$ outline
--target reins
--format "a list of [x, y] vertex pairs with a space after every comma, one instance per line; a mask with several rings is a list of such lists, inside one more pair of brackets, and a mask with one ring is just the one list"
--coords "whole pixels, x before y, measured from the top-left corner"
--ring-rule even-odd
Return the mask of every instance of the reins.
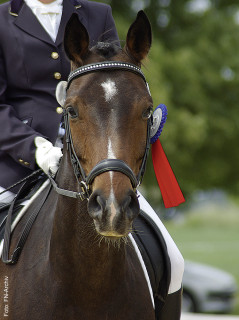
[[21, 180], [20, 180], [14, 184], [5, 189], [1, 192], [0, 191], [0, 195], [4, 194], [6, 192], [11, 190], [17, 186], [21, 184], [34, 177], [34, 176], [41, 175], [43, 173], [42, 169], [39, 169], [35, 171], [26, 177]]

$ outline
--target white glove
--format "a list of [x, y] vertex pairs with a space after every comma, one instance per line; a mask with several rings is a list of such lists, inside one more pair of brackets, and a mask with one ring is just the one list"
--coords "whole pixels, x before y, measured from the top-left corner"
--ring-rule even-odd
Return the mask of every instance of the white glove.
[[59, 166], [60, 160], [63, 154], [62, 153], [61, 148], [57, 147], [54, 147], [51, 142], [42, 137], [36, 137], [35, 139], [36, 151], [35, 155], [36, 159], [36, 162], [41, 169], [47, 174], [51, 174], [53, 176], [55, 175], [57, 171]]

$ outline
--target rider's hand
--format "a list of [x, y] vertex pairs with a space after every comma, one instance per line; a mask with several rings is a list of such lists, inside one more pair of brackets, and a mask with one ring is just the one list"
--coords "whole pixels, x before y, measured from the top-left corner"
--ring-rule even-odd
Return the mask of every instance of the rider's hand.
[[36, 162], [41, 169], [47, 174], [54, 176], [57, 172], [62, 154], [61, 148], [57, 147], [54, 147], [51, 142], [42, 137], [36, 137], [35, 139], [36, 151], [35, 155], [36, 159]]

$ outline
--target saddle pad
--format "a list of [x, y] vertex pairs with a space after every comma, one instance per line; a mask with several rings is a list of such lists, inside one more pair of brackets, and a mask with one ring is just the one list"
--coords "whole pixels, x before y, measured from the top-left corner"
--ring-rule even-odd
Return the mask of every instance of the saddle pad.
[[[143, 210], [140, 210], [140, 214], [134, 222], [132, 235], [138, 247], [147, 271], [148, 277], [150, 281], [151, 288], [153, 295], [155, 310], [161, 309], [165, 301], [167, 296], [170, 283], [171, 273], [171, 267], [166, 245], [162, 234], [160, 228], [157, 224], [157, 219], [156, 221], [150, 216], [148, 212], [144, 212]], [[147, 281], [147, 275], [146, 278]]]

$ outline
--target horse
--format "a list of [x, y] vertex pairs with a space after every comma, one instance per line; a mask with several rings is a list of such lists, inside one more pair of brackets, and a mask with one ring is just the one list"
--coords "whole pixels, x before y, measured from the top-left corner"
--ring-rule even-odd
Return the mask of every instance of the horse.
[[[151, 45], [151, 28], [147, 16], [141, 11], [128, 30], [126, 43], [123, 49], [114, 44], [99, 43], [90, 49], [88, 32], [75, 14], [67, 24], [64, 41], [65, 51], [71, 62], [72, 71], [69, 77], [64, 105], [66, 136], [64, 141], [63, 154], [55, 180], [51, 178], [54, 188], [50, 189], [31, 230], [17, 263], [11, 266], [0, 263], [0, 291], [4, 296], [0, 304], [1, 319], [20, 320], [32, 319], [37, 320], [77, 320], [134, 320], [155, 320], [155, 312], [146, 278], [130, 236], [133, 222], [139, 214], [139, 206], [137, 188], [142, 179], [147, 156], [149, 127], [153, 108], [153, 102], [140, 67], [143, 59], [147, 58]], [[14, 249], [29, 216], [30, 207], [15, 229], [11, 239], [10, 252]]]

